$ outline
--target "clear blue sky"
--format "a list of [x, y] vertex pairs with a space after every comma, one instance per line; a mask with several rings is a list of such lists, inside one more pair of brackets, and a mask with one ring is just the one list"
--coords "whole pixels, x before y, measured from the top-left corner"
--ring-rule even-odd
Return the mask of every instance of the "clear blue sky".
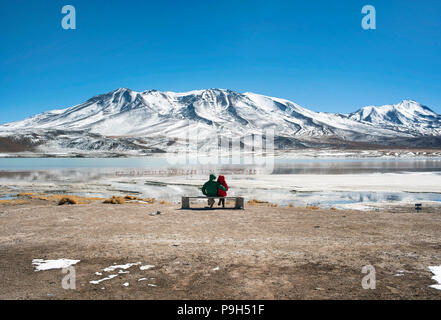
[[[350, 0], [254, 1], [245, 0], [223, 1], [166, 0], [156, 1], [55, 0], [37, 1], [10, 0], [0, 3], [0, 123], [17, 120], [46, 110], [67, 107], [83, 102], [94, 95], [125, 87], [140, 91], [148, 89], [179, 91], [207, 88], [226, 88], [242, 92], [249, 91], [289, 99], [312, 110], [347, 113], [367, 104], [379, 105], [398, 102], [404, 99], [414, 99], [441, 113], [441, 1], [437, 0]], [[361, 27], [361, 8], [367, 4], [375, 5], [377, 12], [377, 30], [364, 31]], [[62, 30], [61, 25], [61, 7], [68, 4], [75, 5], [77, 16], [77, 30]]]

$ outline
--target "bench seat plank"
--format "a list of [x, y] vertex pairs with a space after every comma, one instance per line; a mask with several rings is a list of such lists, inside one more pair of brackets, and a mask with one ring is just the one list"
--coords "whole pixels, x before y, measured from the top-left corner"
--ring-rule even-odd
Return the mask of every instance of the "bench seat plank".
[[225, 199], [230, 200], [234, 199], [235, 201], [235, 205], [234, 209], [244, 209], [244, 198], [242, 197], [225, 197], [215, 196], [211, 197], [203, 196], [182, 196], [181, 205], [181, 209], [190, 209], [190, 199]]

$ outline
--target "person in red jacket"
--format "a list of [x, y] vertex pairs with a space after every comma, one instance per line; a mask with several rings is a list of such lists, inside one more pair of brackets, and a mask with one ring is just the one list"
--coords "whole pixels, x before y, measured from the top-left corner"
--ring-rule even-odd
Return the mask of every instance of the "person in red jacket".
[[[223, 175], [219, 175], [217, 182], [221, 184], [225, 189], [225, 191], [219, 188], [218, 191], [218, 196], [221, 197], [225, 197], [227, 196], [228, 186]], [[220, 205], [222, 202], [223, 209], [225, 206], [225, 200], [224, 198], [220, 198], [219, 201], [218, 205]]]

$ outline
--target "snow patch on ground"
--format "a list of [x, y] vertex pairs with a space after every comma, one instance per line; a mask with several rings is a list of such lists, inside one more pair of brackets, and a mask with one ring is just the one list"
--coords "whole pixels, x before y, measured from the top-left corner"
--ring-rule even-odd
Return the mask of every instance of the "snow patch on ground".
[[400, 277], [405, 275], [405, 273], [411, 274], [413, 273], [412, 271], [402, 270], [398, 270], [396, 274], [393, 275], [396, 277]]
[[117, 274], [111, 274], [113, 275], [109, 275], [109, 276], [99, 280], [95, 280], [89, 282], [92, 284], [98, 284], [104, 281], [113, 279], [113, 278], [117, 277]]
[[33, 259], [32, 261], [32, 265], [34, 265], [36, 270], [34, 271], [40, 271], [44, 270], [57, 269], [67, 268], [68, 267], [76, 264], [81, 261], [79, 260], [66, 259], [62, 258], [64, 259], [51, 260], [37, 259]]
[[156, 267], [153, 265], [143, 265], [145, 266], [141, 266], [140, 269], [141, 270], [146, 270]]
[[439, 266], [429, 266], [429, 270], [435, 275], [431, 278], [434, 280], [438, 282], [439, 283], [435, 285], [431, 285], [430, 287], [438, 290], [441, 290], [441, 265]]
[[117, 269], [124, 269], [124, 270], [136, 265], [140, 265], [141, 263], [142, 262], [138, 262], [136, 263], [129, 263], [122, 265], [116, 265], [110, 266], [104, 269], [103, 270], [103, 271], [108, 272], [113, 271]]

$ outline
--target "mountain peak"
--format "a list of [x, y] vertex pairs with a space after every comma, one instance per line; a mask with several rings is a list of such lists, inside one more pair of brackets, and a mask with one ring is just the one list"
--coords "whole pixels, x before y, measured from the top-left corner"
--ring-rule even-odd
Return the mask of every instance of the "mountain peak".
[[134, 91], [128, 88], [122, 87], [120, 88], [119, 88], [113, 91], [116, 92], [121, 92], [130, 91]]
[[372, 106], [366, 106], [348, 115], [348, 118], [357, 121], [369, 123], [387, 128], [399, 128], [400, 131], [416, 132], [426, 134], [432, 131], [432, 128], [440, 125], [441, 121], [441, 117], [429, 108], [420, 104], [419, 102], [412, 100], [404, 100], [399, 103], [394, 105]]
[[416, 104], [421, 105], [420, 103], [414, 100], [410, 99], [405, 99], [400, 102], [403, 104]]

